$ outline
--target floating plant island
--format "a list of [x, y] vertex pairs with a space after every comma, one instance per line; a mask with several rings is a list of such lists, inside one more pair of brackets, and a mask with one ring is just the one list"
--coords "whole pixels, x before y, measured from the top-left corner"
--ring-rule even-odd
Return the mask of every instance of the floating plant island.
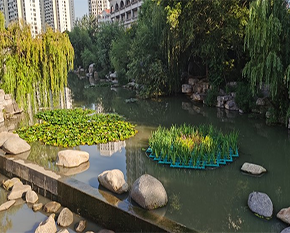
[[36, 117], [41, 121], [32, 126], [22, 128], [16, 131], [20, 137], [28, 142], [40, 141], [47, 145], [50, 145], [64, 147], [72, 147], [80, 145], [91, 145], [101, 143], [106, 143], [112, 141], [122, 141], [135, 135], [137, 132], [134, 125], [126, 121], [120, 116], [116, 114], [97, 114], [94, 110], [82, 109], [60, 109], [56, 110], [44, 111], [36, 114]]
[[207, 167], [218, 167], [233, 161], [233, 157], [239, 157], [237, 144], [238, 134], [235, 130], [229, 134], [225, 134], [211, 125], [202, 125], [197, 127], [185, 124], [179, 127], [173, 126], [169, 129], [161, 127], [154, 131], [149, 139], [149, 146], [146, 153], [149, 157], [161, 164], [168, 164], [172, 167], [180, 168], [203, 169]]

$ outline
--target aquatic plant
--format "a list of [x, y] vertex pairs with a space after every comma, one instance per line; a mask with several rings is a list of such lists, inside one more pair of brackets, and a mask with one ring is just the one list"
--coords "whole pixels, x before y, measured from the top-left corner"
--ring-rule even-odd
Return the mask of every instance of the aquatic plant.
[[19, 135], [22, 138], [28, 142], [40, 141], [47, 145], [66, 147], [72, 147], [80, 145], [91, 145], [101, 143], [106, 143], [112, 141], [121, 141], [129, 138], [135, 135], [137, 132], [134, 125], [128, 122], [124, 121], [122, 117], [116, 114], [97, 114], [92, 110], [75, 109], [71, 110], [65, 109], [58, 109], [60, 110], [55, 110], [40, 112], [35, 115], [41, 122], [29, 127], [24, 127], [16, 131]]
[[159, 127], [156, 131], [152, 132], [152, 135], [149, 139], [149, 146], [156, 159], [162, 162], [165, 157], [167, 161], [171, 161], [172, 165], [179, 164], [183, 166], [197, 166], [201, 163], [205, 163], [209, 165], [218, 165], [220, 159], [225, 159], [229, 160], [233, 153], [237, 153], [238, 139], [238, 132], [234, 131], [228, 134], [224, 134], [219, 130], [211, 125], [193, 126], [184, 124], [178, 127], [174, 125], [169, 129]]

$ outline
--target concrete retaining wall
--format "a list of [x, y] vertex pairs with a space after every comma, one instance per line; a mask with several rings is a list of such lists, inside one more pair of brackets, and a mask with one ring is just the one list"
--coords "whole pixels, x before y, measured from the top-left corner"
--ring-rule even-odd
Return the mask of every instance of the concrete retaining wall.
[[118, 232], [197, 232], [166, 218], [155, 214], [154, 211], [147, 211], [137, 206], [133, 205], [121, 200], [116, 196], [105, 190], [94, 188], [84, 183], [71, 178], [65, 178], [54, 172], [46, 170], [42, 167], [24, 160], [9, 156], [0, 156], [0, 172], [4, 175], [10, 178], [15, 177], [19, 177], [25, 183], [30, 184], [35, 191], [48, 198], [59, 202], [81, 216], [92, 220], [106, 228], [114, 230]]

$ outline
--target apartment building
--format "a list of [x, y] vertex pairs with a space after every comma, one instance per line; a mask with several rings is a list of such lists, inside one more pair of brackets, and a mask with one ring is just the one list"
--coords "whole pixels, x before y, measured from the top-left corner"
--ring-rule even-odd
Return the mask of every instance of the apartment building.
[[71, 31], [74, 25], [75, 17], [74, 8], [74, 4], [73, 0], [39, 0], [43, 3], [41, 4], [42, 22], [42, 27], [44, 31], [48, 25], [49, 26], [55, 30], [58, 30], [62, 32], [67, 30]]
[[88, 0], [89, 15], [95, 15], [93, 16], [98, 17], [104, 10], [109, 9], [109, 0]]
[[126, 27], [130, 27], [131, 24], [136, 21], [138, 17], [138, 13], [140, 10], [143, 3], [143, 0], [109, 0], [110, 4], [111, 21], [116, 21], [122, 23]]
[[27, 23], [31, 25], [31, 29], [32, 35], [35, 35], [41, 32], [41, 24], [40, 9], [39, 0], [0, 0], [0, 9], [3, 13], [5, 18], [5, 26], [7, 27], [10, 22], [21, 19], [25, 20]]
[[0, 9], [4, 14], [6, 26], [13, 21], [22, 19], [26, 21], [31, 27], [31, 31], [33, 36], [40, 33], [45, 30], [48, 25], [54, 29], [62, 32], [66, 30], [70, 31], [73, 28], [75, 16], [74, 9], [74, 0], [0, 0]]

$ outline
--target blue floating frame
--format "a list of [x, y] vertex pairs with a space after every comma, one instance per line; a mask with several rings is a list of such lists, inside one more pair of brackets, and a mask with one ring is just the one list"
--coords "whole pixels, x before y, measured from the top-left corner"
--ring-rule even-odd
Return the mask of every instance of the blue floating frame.
[[226, 165], [227, 162], [233, 162], [233, 158], [235, 157], [239, 157], [238, 149], [236, 149], [236, 153], [234, 154], [233, 155], [233, 151], [230, 147], [229, 155], [228, 156], [224, 158], [220, 158], [220, 152], [215, 162], [211, 159], [210, 161], [204, 161], [199, 158], [197, 160], [194, 166], [191, 158], [187, 166], [182, 162], [181, 162], [179, 158], [176, 158], [176, 161], [174, 165], [172, 161], [173, 160], [167, 160], [167, 154], [164, 159], [163, 159], [161, 155], [157, 158], [150, 147], [146, 150], [147, 155], [148, 154], [149, 154], [149, 158], [153, 159], [153, 160], [158, 162], [160, 164], [170, 165], [170, 167], [175, 168], [181, 168], [192, 169], [203, 170], [207, 168], [205, 167], [220, 167], [220, 165]]

